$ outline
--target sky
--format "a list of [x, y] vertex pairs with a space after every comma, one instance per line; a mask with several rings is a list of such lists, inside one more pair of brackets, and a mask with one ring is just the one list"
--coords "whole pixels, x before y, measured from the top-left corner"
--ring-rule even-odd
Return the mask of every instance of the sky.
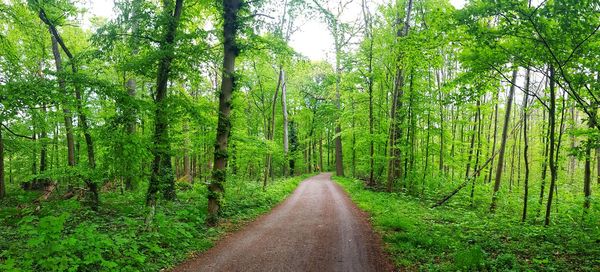
[[[332, 52], [333, 39], [327, 29], [327, 26], [318, 18], [314, 18], [303, 23], [298, 31], [291, 36], [290, 44], [295, 50], [312, 60], [329, 60], [333, 57]], [[110, 18], [114, 18], [113, 4], [113, 0], [84, 0], [83, 5], [89, 11], [83, 19], [83, 26], [90, 26], [89, 19], [95, 16]], [[360, 18], [361, 14], [360, 6], [356, 5], [348, 9], [348, 17]], [[460, 9], [464, 6], [466, 0], [450, 0], [451, 4]], [[386, 2], [386, 0], [371, 0], [378, 3]], [[358, 3], [361, 1], [354, 1]]]

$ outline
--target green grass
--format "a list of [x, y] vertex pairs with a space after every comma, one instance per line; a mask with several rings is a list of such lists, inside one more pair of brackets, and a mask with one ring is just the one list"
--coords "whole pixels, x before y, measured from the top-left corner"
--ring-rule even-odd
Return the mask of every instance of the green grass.
[[401, 194], [370, 191], [366, 189], [361, 181], [352, 179], [335, 177], [336, 181], [342, 185], [359, 207], [370, 214], [373, 226], [382, 236], [386, 249], [397, 266], [403, 270], [416, 271], [600, 271], [600, 225], [597, 216], [591, 224], [569, 223], [565, 220], [547, 227], [534, 223], [519, 223], [520, 214], [511, 214], [500, 213], [490, 216], [485, 209], [476, 209], [458, 205], [430, 209], [432, 202]]
[[268, 211], [288, 196], [306, 176], [276, 181], [264, 193], [259, 183], [231, 179], [226, 185], [226, 192], [222, 214], [223, 223], [214, 228], [205, 227], [207, 187], [200, 183], [190, 186], [180, 186], [177, 202], [161, 202], [157, 208], [156, 214], [151, 224], [147, 226], [144, 221], [148, 212], [144, 204], [144, 194], [142, 190], [132, 193], [121, 194], [112, 192], [102, 193], [102, 204], [98, 213], [93, 212], [76, 200], [53, 200], [43, 203], [40, 210], [36, 210], [32, 202], [38, 194], [19, 191], [14, 187], [9, 196], [0, 203], [0, 271], [157, 271], [163, 268], [171, 267], [197, 252], [205, 251], [223, 234]]

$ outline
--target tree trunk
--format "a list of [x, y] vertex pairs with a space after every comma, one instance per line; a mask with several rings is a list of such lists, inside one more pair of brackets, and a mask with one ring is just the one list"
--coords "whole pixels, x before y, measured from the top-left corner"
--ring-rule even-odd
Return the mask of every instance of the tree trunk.
[[0, 122], [0, 199], [3, 199], [6, 195], [5, 179], [4, 158], [4, 142], [2, 136], [2, 127], [1, 129], [2, 124]]
[[[283, 70], [280, 65], [278, 80], [276, 87], [275, 92], [272, 99], [271, 108], [272, 106], [270, 120], [268, 121], [267, 128], [266, 141], [272, 141], [274, 137], [275, 120], [276, 102], [278, 95], [279, 89], [282, 83], [283, 77]], [[267, 150], [265, 162], [265, 167], [263, 183], [263, 190], [267, 189], [266, 188], [268, 179], [271, 175], [272, 163], [272, 150]]]
[[[90, 133], [86, 116], [83, 109], [82, 100], [82, 92], [79, 84], [75, 83], [74, 89], [75, 89], [76, 106], [78, 114], [78, 124], [82, 129], [86, 143], [88, 162], [88, 166], [91, 170], [95, 169], [95, 159], [93, 141]], [[53, 23], [48, 19], [44, 10], [40, 9], [38, 14], [40, 19], [48, 26], [51, 33], [54, 38], [53, 43], [54, 45], [54, 41], [59, 44], [69, 59], [73, 76], [78, 73], [77, 67], [74, 56], [66, 46]], [[85, 182], [88, 189], [89, 198], [91, 209], [97, 211], [99, 204], [98, 186], [89, 176], [85, 177]], [[55, 60], [57, 60], [56, 55], [61, 56], [58, 52], [55, 53]], [[58, 60], [56, 64], [61, 63]], [[58, 51], [57, 49], [52, 51]]]
[[[129, 135], [129, 137], [133, 137], [136, 131], [136, 119], [135, 115], [136, 113], [134, 107], [131, 105], [129, 105], [127, 111], [128, 113], [126, 117], [127, 119], [127, 130], [126, 130]], [[134, 176], [131, 172], [131, 169], [134, 169], [134, 165], [130, 165], [127, 167], [126, 171], [128, 171], [125, 178], [125, 189], [129, 191], [134, 190], [133, 177]], [[136, 95], [136, 83], [135, 79], [131, 78], [126, 82], [126, 88], [128, 92], [129, 97], [133, 100]], [[126, 160], [129, 165], [132, 161], [130, 160]]]
[[444, 114], [443, 94], [441, 86], [441, 77], [438, 72], [439, 71], [436, 71], [437, 87], [439, 94], [438, 100], [439, 104], [440, 127], [440, 137], [439, 164], [439, 168], [440, 174], [442, 174], [444, 170], [444, 145], [445, 147], [444, 140], [444, 117], [443, 112]]
[[226, 180], [227, 154], [228, 156], [227, 148], [229, 135], [231, 128], [230, 115], [232, 94], [234, 90], [235, 74], [235, 59], [239, 51], [236, 42], [236, 35], [239, 23], [237, 14], [242, 5], [242, 0], [223, 0], [223, 33], [224, 37], [223, 44], [224, 51], [223, 60], [223, 71], [221, 87], [221, 91], [219, 94], [219, 112], [216, 137], [214, 155], [214, 163], [211, 183], [208, 186], [209, 191], [208, 198], [208, 221], [209, 225], [216, 225], [223, 196], [224, 190], [223, 184]]
[[529, 146], [528, 133], [528, 104], [530, 85], [530, 70], [528, 67], [526, 73], [525, 92], [523, 102], [523, 141], [524, 145], [523, 149], [524, 167], [525, 167], [524, 182], [523, 208], [523, 209], [521, 222], [525, 222], [527, 217], [528, 200], [529, 186], [529, 159], [528, 152]]
[[[496, 94], [495, 104], [494, 111], [494, 118], [493, 122], [494, 126], [493, 133], [493, 141], [492, 148], [490, 154], [494, 154], [496, 151], [497, 136], [498, 118], [498, 114], [499, 94], [499, 90]], [[490, 183], [493, 169], [494, 162], [494, 158], [492, 156], [492, 162], [491, 160], [488, 176], [487, 183]]]
[[189, 128], [188, 119], [184, 120], [183, 128], [184, 140], [184, 145], [183, 166], [183, 177], [186, 182], [192, 182], [192, 178], [191, 159], [190, 160], [191, 152], [190, 144]]
[[511, 111], [515, 88], [518, 70], [516, 66], [513, 69], [511, 85], [509, 89], [509, 93], [508, 97], [504, 121], [503, 130], [499, 152], [498, 161], [493, 192], [491, 205], [490, 206], [490, 212], [495, 212], [498, 190], [499, 192], [504, 163], [504, 157], [509, 126], [510, 121], [510, 117]]
[[554, 67], [550, 65], [550, 97], [549, 122], [549, 154], [550, 172], [551, 176], [548, 200], [546, 208], [546, 213], [544, 223], [545, 226], [549, 225], [550, 221], [551, 209], [554, 189], [557, 177], [557, 167], [556, 162], [554, 158], [555, 154], [555, 124], [556, 102], [556, 98], [554, 76]]
[[[388, 166], [387, 189], [388, 192], [392, 192], [394, 180], [400, 176], [400, 162], [401, 152], [398, 146], [398, 142], [401, 138], [400, 120], [399, 116], [402, 105], [402, 101], [404, 82], [404, 71], [400, 64], [401, 58], [399, 56], [397, 67], [391, 108], [390, 113], [390, 118], [391, 122], [390, 124], [389, 149], [390, 147]], [[407, 4], [406, 17], [404, 21], [403, 28], [398, 30], [397, 37], [403, 37], [407, 35], [410, 28], [410, 19], [412, 8], [413, 0], [409, 0]]]
[[[481, 117], [480, 102], [479, 97], [476, 102], [477, 108], [476, 116], [475, 117], [475, 121], [473, 125], [473, 133], [471, 137], [471, 142], [470, 146], [468, 159], [467, 163], [465, 179], [468, 179], [470, 170], [470, 166], [471, 158], [473, 151], [475, 147], [475, 140], [477, 140], [476, 161], [473, 168], [475, 172], [478, 166], [479, 158], [480, 147], [481, 121]], [[474, 191], [475, 183], [477, 176], [475, 175], [472, 180], [470, 197], [471, 199], [471, 204], [473, 204], [474, 196]]]
[[[75, 147], [73, 131], [73, 127], [72, 114], [67, 105], [66, 101], [63, 101], [63, 111], [64, 123], [66, 132], [67, 148], [67, 158], [68, 166], [72, 167], [75, 166]], [[67, 91], [65, 83], [64, 78], [61, 74], [63, 73], [62, 66], [62, 58], [59, 51], [58, 43], [55, 37], [51, 34], [52, 44], [52, 50], [55, 62], [56, 69], [59, 88], [65, 95]]]
[[373, 102], [373, 82], [374, 78], [372, 66], [373, 60], [373, 47], [372, 20], [367, 5], [367, 0], [362, 0], [361, 5], [363, 14], [363, 18], [365, 23], [365, 35], [369, 42], [368, 47], [367, 55], [368, 61], [366, 81], [367, 85], [369, 100], [369, 171], [368, 186], [372, 188], [375, 184], [374, 177], [374, 129]]
[[597, 148], [596, 149], [596, 156], [597, 172], [596, 170], [597, 178], [597, 184], [600, 185], [600, 147], [599, 147]]
[[281, 75], [282, 73], [282, 90], [281, 97], [283, 121], [283, 145], [284, 157], [283, 172], [284, 176], [288, 176], [288, 165], [290, 161], [289, 154], [289, 147], [288, 124], [287, 101], [286, 95], [287, 91], [285, 77], [285, 73], [282, 68]]
[[172, 167], [169, 133], [168, 92], [168, 88], [169, 75], [171, 71], [171, 64], [174, 57], [173, 47], [175, 44], [175, 38], [183, 6], [183, 0], [176, 0], [173, 10], [170, 10], [170, 3], [165, 0], [164, 7], [164, 15], [167, 20], [164, 37], [160, 44], [160, 50], [163, 54], [159, 62], [157, 73], [156, 93], [155, 102], [155, 125], [153, 139], [154, 146], [153, 151], [154, 158], [152, 164], [152, 172], [147, 193], [146, 204], [152, 208], [150, 219], [156, 205], [156, 195], [160, 188], [165, 199], [172, 200], [176, 198], [174, 174]]

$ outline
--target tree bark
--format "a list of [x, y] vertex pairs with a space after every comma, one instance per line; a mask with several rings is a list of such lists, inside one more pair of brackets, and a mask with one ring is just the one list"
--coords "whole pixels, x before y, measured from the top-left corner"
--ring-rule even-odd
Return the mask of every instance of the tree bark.
[[228, 153], [227, 148], [229, 135], [231, 128], [230, 116], [232, 95], [235, 85], [235, 60], [239, 51], [236, 42], [236, 36], [238, 28], [238, 10], [241, 8], [242, 0], [223, 0], [223, 33], [224, 37], [223, 46], [224, 50], [223, 61], [223, 71], [221, 87], [221, 91], [219, 94], [219, 112], [215, 145], [212, 179], [208, 187], [209, 191], [208, 198], [208, 225], [216, 225], [223, 196], [224, 190], [223, 184], [226, 180], [227, 157]]
[[493, 192], [491, 205], [490, 206], [490, 212], [495, 212], [498, 190], [499, 192], [504, 163], [504, 158], [509, 125], [512, 105], [516, 83], [518, 69], [515, 66], [513, 69], [511, 87], [510, 85], [504, 121], [503, 130], [499, 152], [498, 161]]

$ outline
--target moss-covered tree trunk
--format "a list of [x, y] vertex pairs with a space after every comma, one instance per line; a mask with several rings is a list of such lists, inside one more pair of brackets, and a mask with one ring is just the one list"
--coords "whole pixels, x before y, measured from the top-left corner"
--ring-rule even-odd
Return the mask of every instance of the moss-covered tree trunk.
[[162, 56], [159, 60], [159, 64], [157, 72], [156, 94], [155, 101], [155, 124], [153, 140], [154, 144], [153, 152], [154, 158], [152, 164], [152, 171], [146, 200], [146, 204], [151, 207], [155, 207], [156, 203], [156, 195], [160, 188], [165, 199], [172, 200], [176, 199], [173, 169], [172, 169], [170, 144], [168, 126], [169, 126], [168, 103], [167, 97], [168, 93], [167, 87], [171, 68], [171, 64], [174, 57], [174, 52], [175, 38], [183, 6], [183, 0], [177, 0], [174, 7], [172, 7], [172, 1], [165, 1], [164, 6], [165, 11], [166, 27], [164, 37], [160, 45], [160, 49]]
[[229, 135], [231, 128], [230, 115], [232, 94], [235, 87], [235, 60], [238, 54], [238, 48], [236, 42], [236, 36], [238, 28], [238, 12], [242, 5], [242, 0], [223, 0], [223, 38], [224, 51], [223, 60], [223, 73], [222, 77], [221, 90], [219, 94], [219, 112], [214, 153], [214, 162], [211, 182], [208, 187], [209, 191], [208, 198], [208, 224], [215, 225], [218, 221], [218, 217], [221, 206], [221, 198], [223, 197], [224, 189], [223, 184], [226, 180], [226, 172], [228, 153], [227, 147]]

